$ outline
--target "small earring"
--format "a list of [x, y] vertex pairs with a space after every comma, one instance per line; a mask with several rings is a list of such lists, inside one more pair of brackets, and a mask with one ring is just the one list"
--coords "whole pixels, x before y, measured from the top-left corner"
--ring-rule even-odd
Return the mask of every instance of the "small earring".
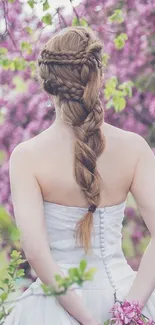
[[51, 107], [52, 106], [52, 102], [51, 101], [49, 97], [46, 103], [46, 107]]

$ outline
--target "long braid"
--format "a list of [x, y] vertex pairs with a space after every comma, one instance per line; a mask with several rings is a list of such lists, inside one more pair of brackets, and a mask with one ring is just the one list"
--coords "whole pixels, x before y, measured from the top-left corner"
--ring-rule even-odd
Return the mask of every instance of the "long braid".
[[[77, 238], [84, 247], [87, 252], [89, 250], [91, 234], [93, 223], [93, 214], [100, 201], [101, 179], [96, 167], [97, 159], [104, 149], [105, 145], [105, 140], [100, 128], [104, 117], [102, 105], [98, 97], [102, 72], [101, 55], [102, 46], [98, 40], [92, 38], [92, 33], [89, 29], [80, 27], [72, 28], [67, 29], [66, 34], [56, 36], [55, 40], [49, 42], [41, 53], [41, 57], [38, 61], [40, 80], [43, 87], [47, 92], [58, 97], [64, 120], [71, 125], [75, 135], [74, 166], [76, 180], [84, 194], [89, 206], [88, 211], [77, 224], [76, 231]], [[75, 51], [70, 48], [70, 44], [73, 43], [73, 34], [75, 39], [74, 47], [79, 45], [77, 50]], [[64, 51], [60, 51], [60, 43], [63, 50]]]

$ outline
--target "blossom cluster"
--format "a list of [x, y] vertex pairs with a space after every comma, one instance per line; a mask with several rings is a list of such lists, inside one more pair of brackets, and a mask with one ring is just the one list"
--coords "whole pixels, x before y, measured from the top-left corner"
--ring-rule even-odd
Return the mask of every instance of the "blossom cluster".
[[115, 303], [111, 309], [112, 316], [110, 320], [109, 319], [109, 324], [114, 325], [126, 325], [130, 324], [147, 325], [153, 325], [155, 324], [153, 320], [149, 319], [145, 316], [142, 314], [139, 302], [133, 301], [131, 302], [127, 300], [123, 301], [125, 302], [115, 302]]

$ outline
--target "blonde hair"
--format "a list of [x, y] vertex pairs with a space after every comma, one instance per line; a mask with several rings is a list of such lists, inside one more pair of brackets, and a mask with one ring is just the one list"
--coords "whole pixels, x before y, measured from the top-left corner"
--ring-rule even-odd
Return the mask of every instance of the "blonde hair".
[[102, 45], [89, 28], [81, 27], [69, 27], [54, 35], [46, 44], [40, 53], [38, 60], [38, 64], [39, 78], [41, 85], [47, 93], [57, 96], [60, 108], [62, 110], [64, 120], [72, 126], [76, 138], [74, 154], [74, 167], [76, 180], [84, 194], [89, 206], [88, 212], [83, 216], [77, 224], [76, 231], [77, 237], [87, 252], [90, 245], [91, 234], [93, 223], [93, 214], [100, 201], [101, 179], [96, 167], [97, 157], [103, 152], [105, 145], [105, 140], [100, 128], [102, 124], [104, 115], [103, 108], [99, 98], [99, 91], [101, 83], [102, 69]]

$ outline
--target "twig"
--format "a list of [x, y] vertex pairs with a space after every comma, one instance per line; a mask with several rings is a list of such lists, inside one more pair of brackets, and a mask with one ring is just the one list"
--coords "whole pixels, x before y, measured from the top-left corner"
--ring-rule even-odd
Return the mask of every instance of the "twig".
[[[68, 27], [68, 25], [66, 21], [60, 11], [61, 9], [62, 8], [57, 8], [57, 12], [59, 20], [60, 26], [63, 27], [66, 26], [64, 27]], [[61, 19], [64, 25], [64, 26], [61, 25], [61, 23], [60, 19]]]
[[2, 34], [0, 34], [1, 38], [2, 38], [7, 34], [9, 35], [12, 42], [14, 46], [17, 51], [18, 52], [19, 52], [21, 57], [23, 57], [22, 50], [21, 52], [20, 48], [17, 48], [15, 41], [13, 38], [8, 26], [9, 19], [8, 14], [8, 4], [6, 4], [5, 0], [2, 0], [3, 9], [4, 13], [5, 26], [6, 26], [5, 32]]
[[74, 12], [76, 17], [79, 24], [80, 26], [80, 19], [79, 15], [77, 11], [73, 5], [73, 1], [71, 0], [69, 0], [71, 4], [73, 11]]
[[4, 33], [1, 34], [0, 32], [0, 34], [1, 38], [6, 35], [6, 34], [8, 30], [8, 26], [6, 16], [5, 14], [7, 13], [4, 0], [2, 0], [2, 3], [4, 15], [5, 26], [5, 30]]

